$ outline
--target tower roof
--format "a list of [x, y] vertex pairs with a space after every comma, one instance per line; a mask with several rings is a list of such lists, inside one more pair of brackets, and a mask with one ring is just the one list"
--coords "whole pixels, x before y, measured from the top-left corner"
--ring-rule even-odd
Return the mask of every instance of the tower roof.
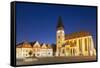
[[61, 16], [59, 16], [58, 19], [57, 29], [58, 29], [61, 28], [59, 29], [63, 28], [64, 28], [64, 27]]

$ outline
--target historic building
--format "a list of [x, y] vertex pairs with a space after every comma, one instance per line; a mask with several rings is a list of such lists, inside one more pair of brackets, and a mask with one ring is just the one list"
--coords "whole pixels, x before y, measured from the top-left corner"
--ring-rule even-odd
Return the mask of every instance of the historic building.
[[38, 41], [32, 42], [23, 42], [17, 45], [16, 48], [16, 58], [20, 58], [35, 57], [46, 57], [61, 56], [96, 56], [96, 51], [94, 47], [94, 44], [93, 39], [90, 33], [85, 31], [77, 32], [75, 32], [71, 34], [65, 34], [64, 27], [61, 17], [59, 17], [58, 20], [58, 22], [56, 34], [56, 44], [54, 44], [51, 46], [50, 44], [46, 44], [44, 43], [40, 44]]
[[43, 43], [41, 44], [40, 45], [38, 41], [34, 41], [36, 42], [23, 42], [17, 45], [16, 48], [16, 58], [21, 58], [34, 57], [52, 57], [53, 55], [53, 50], [51, 46], [51, 45]]
[[32, 50], [32, 46], [27, 42], [23, 42], [19, 44], [16, 46], [16, 58], [20, 58], [29, 57], [33, 55], [31, 54], [30, 54]]
[[96, 51], [94, 47], [94, 44], [93, 39], [90, 33], [88, 32], [83, 31], [79, 32], [75, 32], [71, 34], [65, 34], [64, 27], [64, 25], [63, 25], [61, 17], [59, 17], [58, 22], [56, 34], [56, 56], [91, 56], [96, 55]]
[[33, 45], [33, 55], [37, 57], [48, 57], [53, 56], [53, 50], [51, 46], [52, 45], [46, 44], [45, 43], [39, 44], [37, 41], [36, 43], [31, 45]]

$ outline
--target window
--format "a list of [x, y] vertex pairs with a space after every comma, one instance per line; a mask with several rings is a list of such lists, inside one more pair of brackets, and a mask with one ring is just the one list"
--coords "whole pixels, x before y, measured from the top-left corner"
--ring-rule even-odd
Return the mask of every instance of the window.
[[73, 55], [75, 55], [76, 51], [75, 53], [75, 48], [73, 48]]
[[60, 43], [60, 41], [57, 42]]
[[87, 40], [88, 41], [86, 37], [85, 39], [85, 51], [87, 51], [87, 42], [88, 44]]
[[60, 36], [58, 36], [58, 39], [60, 39]]
[[36, 55], [39, 56], [39, 54]]
[[79, 50], [82, 51], [82, 39], [79, 39]]
[[62, 53], [64, 53], [64, 48], [63, 51]]
[[50, 55], [50, 51], [48, 54]]
[[75, 39], [74, 41], [74, 45], [76, 45], [77, 41]]
[[73, 55], [73, 52], [72, 54], [73, 50], [71, 48], [71, 55]]

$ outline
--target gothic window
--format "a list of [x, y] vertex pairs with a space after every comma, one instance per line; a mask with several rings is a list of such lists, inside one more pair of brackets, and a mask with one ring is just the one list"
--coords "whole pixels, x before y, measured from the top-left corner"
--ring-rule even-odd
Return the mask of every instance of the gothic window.
[[60, 43], [60, 42], [61, 41], [57, 42]]
[[87, 51], [87, 42], [88, 44], [87, 38], [85, 38], [85, 51]]
[[71, 53], [73, 57], [73, 49], [71, 49]]
[[82, 39], [79, 39], [79, 50], [82, 51]]
[[75, 46], [77, 42], [75, 41], [77, 40], [74, 40], [74, 44]]

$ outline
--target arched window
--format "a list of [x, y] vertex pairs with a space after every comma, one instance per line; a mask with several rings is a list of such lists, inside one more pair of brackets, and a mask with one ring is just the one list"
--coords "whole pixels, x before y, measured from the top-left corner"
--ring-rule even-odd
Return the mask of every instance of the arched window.
[[71, 56], [72, 54], [72, 48], [71, 50]]
[[73, 48], [73, 55], [75, 55], [75, 48]]
[[77, 45], [77, 41], [75, 39], [74, 41], [74, 46], [76, 46]]
[[79, 39], [79, 50], [82, 51], [82, 39]]
[[63, 48], [62, 54], [63, 53], [65, 52]]
[[88, 41], [86, 37], [85, 39], [85, 51], [87, 51], [87, 45]]

